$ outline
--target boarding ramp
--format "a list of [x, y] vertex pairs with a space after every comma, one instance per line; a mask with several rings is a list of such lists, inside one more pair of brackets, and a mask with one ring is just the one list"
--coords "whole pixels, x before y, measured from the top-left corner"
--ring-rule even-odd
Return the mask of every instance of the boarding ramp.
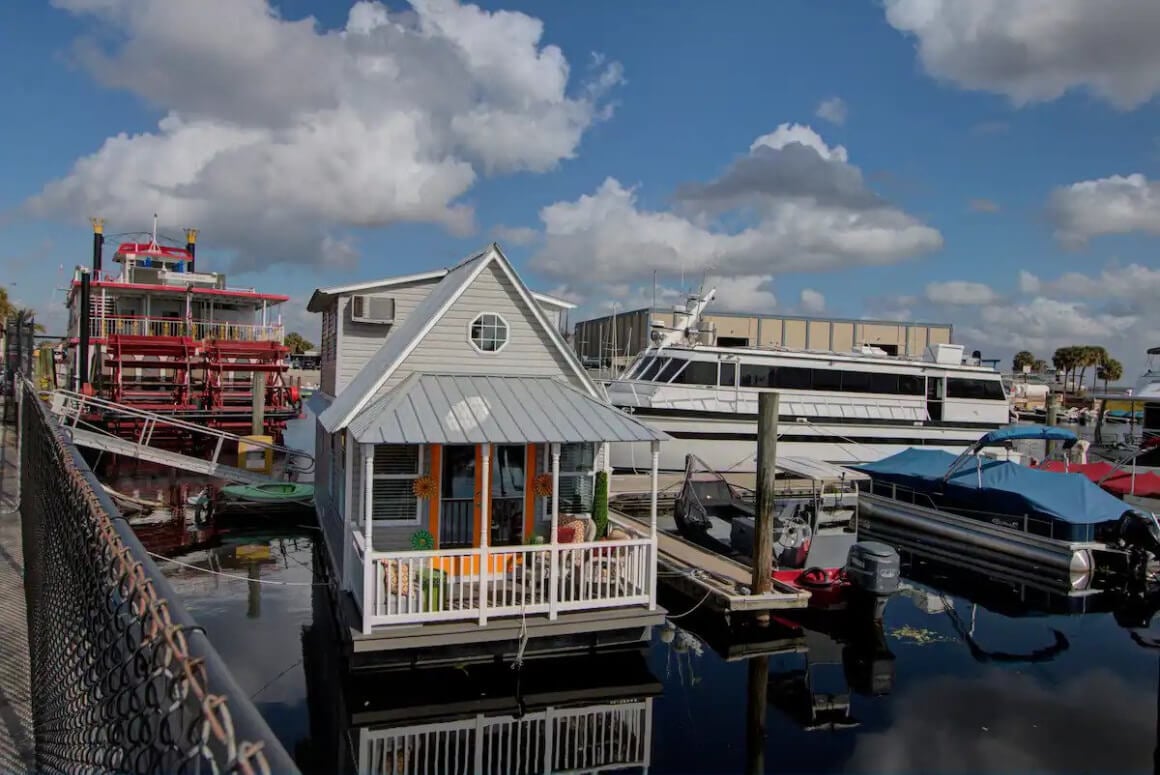
[[[47, 395], [49, 409], [77, 446], [98, 450], [233, 482], [258, 484], [276, 481], [274, 477], [261, 472], [250, 471], [222, 461], [223, 453], [231, 454], [243, 440], [249, 449], [267, 449], [286, 460], [287, 473], [307, 473], [313, 469], [314, 461], [309, 455], [287, 447], [266, 443], [218, 429], [210, 428], [173, 417], [66, 390], [55, 390]], [[157, 437], [180, 434], [207, 447], [212, 446], [212, 453], [206, 459], [166, 449], [155, 442]], [[134, 428], [132, 438], [126, 438], [104, 429], [111, 424], [130, 425]]]

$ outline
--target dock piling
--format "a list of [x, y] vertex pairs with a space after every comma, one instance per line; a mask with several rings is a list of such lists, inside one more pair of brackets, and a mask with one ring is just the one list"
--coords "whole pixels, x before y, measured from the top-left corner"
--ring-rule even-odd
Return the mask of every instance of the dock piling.
[[[1046, 409], [1046, 425], [1050, 427], [1058, 424], [1057, 422], [1060, 398], [1056, 393], [1049, 394]], [[1053, 449], [1053, 442], [1049, 439], [1044, 439], [1044, 460], [1049, 457]]]
[[265, 373], [257, 372], [253, 375], [252, 384], [252, 435], [259, 436], [264, 435], [264, 417], [266, 385]]
[[[757, 499], [755, 513], [755, 529], [752, 588], [752, 594], [766, 594], [772, 590], [772, 564], [774, 516], [774, 504], [776, 485], [776, 472], [779, 396], [778, 392], [762, 392], [759, 397], [758, 413], [757, 484]], [[757, 621], [762, 624], [768, 624], [770, 618], [767, 610], [756, 614]]]

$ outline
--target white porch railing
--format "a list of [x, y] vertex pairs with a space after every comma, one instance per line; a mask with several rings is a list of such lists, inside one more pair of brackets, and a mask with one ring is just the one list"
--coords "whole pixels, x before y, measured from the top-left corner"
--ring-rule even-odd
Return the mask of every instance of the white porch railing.
[[358, 735], [358, 771], [402, 775], [434, 773], [491, 775], [587, 772], [648, 767], [650, 762], [652, 718], [652, 698], [631, 701], [533, 711], [521, 716], [484, 716], [385, 729], [360, 729]]
[[[489, 617], [547, 613], [552, 618], [559, 612], [650, 604], [656, 565], [654, 541], [646, 536], [631, 539], [562, 544], [397, 552], [366, 552], [364, 558], [372, 583], [363, 587], [370, 595], [363, 609], [364, 627], [458, 620], [477, 620], [483, 625]], [[356, 554], [361, 554], [361, 541], [356, 541]]]

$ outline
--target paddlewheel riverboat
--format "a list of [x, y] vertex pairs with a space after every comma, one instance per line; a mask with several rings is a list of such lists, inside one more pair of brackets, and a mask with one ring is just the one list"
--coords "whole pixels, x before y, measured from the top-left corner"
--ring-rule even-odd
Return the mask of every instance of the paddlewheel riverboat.
[[[106, 272], [103, 265], [105, 235], [101, 219], [93, 219], [92, 268], [78, 267], [68, 290], [69, 325], [63, 371], [56, 387], [110, 401], [127, 410], [98, 412], [85, 421], [123, 438], [138, 438], [151, 415], [159, 414], [235, 433], [251, 433], [256, 406], [261, 404], [262, 432], [279, 442], [287, 421], [300, 415], [300, 397], [286, 377], [289, 364], [279, 306], [289, 297], [227, 286], [224, 274], [204, 271], [196, 266], [196, 229], [186, 229], [186, 245], [161, 244], [155, 222], [152, 234], [118, 244], [112, 257], [120, 272]], [[177, 427], [160, 422], [150, 436], [151, 444], [182, 448], [196, 443]], [[254, 400], [255, 388], [265, 392], [260, 402]]]

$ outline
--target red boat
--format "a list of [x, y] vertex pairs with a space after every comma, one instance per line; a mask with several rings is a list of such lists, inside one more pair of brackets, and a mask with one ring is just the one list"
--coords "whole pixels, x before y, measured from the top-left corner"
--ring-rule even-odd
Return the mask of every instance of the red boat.
[[[874, 596], [888, 596], [896, 590], [899, 579], [898, 554], [890, 547], [874, 542], [858, 542], [857, 483], [866, 476], [822, 461], [791, 457], [777, 459], [779, 485], [775, 502], [773, 578], [793, 588], [810, 592], [809, 607], [828, 610], [844, 608], [852, 593], [860, 589]], [[691, 454], [687, 456], [685, 479], [673, 510], [679, 532], [686, 538], [716, 552], [751, 565], [755, 532], [753, 493], [733, 483]]]
[[[68, 294], [69, 325], [64, 373], [58, 387], [101, 398], [134, 410], [160, 414], [240, 434], [251, 433], [255, 385], [262, 385], [263, 431], [279, 443], [287, 421], [300, 415], [300, 397], [287, 378], [289, 363], [279, 306], [290, 297], [227, 286], [224, 274], [204, 271], [196, 265], [196, 230], [187, 228], [185, 246], [162, 244], [155, 232], [119, 244], [111, 257], [119, 272], [106, 272], [103, 265], [104, 231], [101, 219], [93, 219], [92, 268], [77, 267]], [[128, 413], [111, 412], [85, 419], [123, 438], [135, 438], [145, 418]], [[180, 448], [198, 443], [171, 429], [172, 439], [152, 437], [153, 443]]]

